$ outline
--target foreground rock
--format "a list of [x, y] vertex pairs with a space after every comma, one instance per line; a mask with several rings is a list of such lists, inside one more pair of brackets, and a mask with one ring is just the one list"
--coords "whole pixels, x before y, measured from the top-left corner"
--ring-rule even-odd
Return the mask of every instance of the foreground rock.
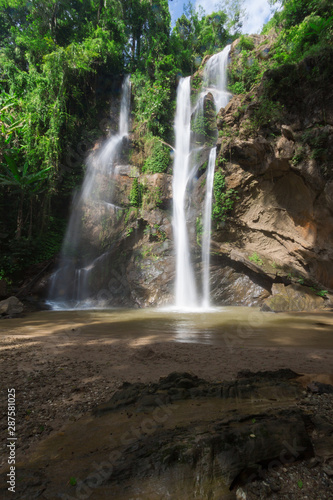
[[273, 284], [272, 289], [272, 296], [265, 300], [264, 305], [262, 309], [266, 311], [282, 312], [289, 311], [310, 311], [324, 308], [324, 298], [317, 295], [314, 291], [306, 290], [300, 285], [290, 285], [286, 287], [282, 284]]
[[[293, 371], [280, 370], [276, 372], [241, 372], [237, 381], [209, 383], [189, 373], [173, 373], [152, 384], [125, 384], [108, 402], [96, 408], [92, 414], [64, 427], [61, 432], [52, 435], [39, 445], [29, 461], [17, 466], [17, 476], [21, 478], [17, 486], [20, 499], [48, 498], [113, 498], [127, 500], [138, 497], [147, 499], [170, 498], [189, 500], [195, 498], [229, 499], [280, 498], [311, 498], [313, 484], [311, 477], [323, 476], [323, 483], [317, 486], [316, 493], [321, 500], [328, 500], [333, 483], [330, 473], [333, 456], [333, 426], [330, 420], [331, 396], [321, 383], [321, 397], [311, 391], [308, 396]], [[299, 463], [311, 472], [290, 481], [288, 470], [300, 470]], [[0, 489], [2, 498], [11, 498], [6, 491], [5, 472], [1, 476]]]
[[24, 307], [22, 303], [15, 297], [13, 296], [0, 302], [0, 316], [5, 317], [16, 317], [23, 313]]

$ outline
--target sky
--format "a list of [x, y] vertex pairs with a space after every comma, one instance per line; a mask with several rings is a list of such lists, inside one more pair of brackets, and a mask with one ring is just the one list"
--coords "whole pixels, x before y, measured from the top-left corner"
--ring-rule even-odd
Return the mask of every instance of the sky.
[[[243, 25], [242, 32], [250, 34], [260, 33], [262, 26], [269, 20], [271, 13], [271, 9], [268, 0], [244, 0], [244, 4], [243, 6], [246, 11], [247, 17]], [[174, 25], [177, 18], [181, 16], [183, 12], [183, 6], [188, 3], [187, 0], [169, 0], [169, 6], [172, 19], [172, 25]], [[218, 1], [214, 0], [194, 0], [193, 2], [197, 6], [201, 4], [207, 14], [209, 14], [215, 10], [217, 3], [221, 4], [223, 0]]]

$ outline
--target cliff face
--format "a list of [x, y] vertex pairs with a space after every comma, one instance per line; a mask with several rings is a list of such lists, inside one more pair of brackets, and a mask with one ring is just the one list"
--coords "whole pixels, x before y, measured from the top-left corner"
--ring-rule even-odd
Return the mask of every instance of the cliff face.
[[[318, 297], [333, 289], [333, 86], [333, 52], [329, 50], [320, 57], [307, 58], [298, 65], [290, 65], [266, 72], [260, 85], [248, 95], [235, 95], [225, 109], [220, 110], [218, 117], [219, 139], [219, 165], [225, 176], [227, 189], [236, 189], [239, 199], [235, 203], [233, 212], [224, 225], [214, 232], [214, 249], [221, 257], [243, 266], [266, 281], [266, 289], [270, 291], [274, 282], [298, 284], [287, 288], [287, 292], [300, 293], [309, 291], [318, 306]], [[287, 293], [284, 287], [273, 286], [274, 295]], [[303, 303], [310, 307], [304, 294]], [[293, 304], [293, 308], [304, 308], [300, 305]], [[312, 290], [304, 286], [301, 292], [302, 284], [311, 286]]]

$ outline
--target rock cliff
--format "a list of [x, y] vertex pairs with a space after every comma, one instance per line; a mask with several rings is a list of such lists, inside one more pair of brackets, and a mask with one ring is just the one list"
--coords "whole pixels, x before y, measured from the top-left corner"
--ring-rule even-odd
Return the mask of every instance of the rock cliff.
[[[333, 52], [329, 50], [320, 56], [306, 58], [300, 64], [284, 66], [266, 72], [261, 83], [247, 95], [235, 95], [225, 109], [221, 109], [218, 115], [219, 145], [218, 166], [225, 176], [226, 188], [236, 190], [239, 199], [235, 202], [233, 211], [224, 224], [217, 228], [213, 236], [214, 251], [227, 263], [229, 258], [234, 266], [241, 265], [249, 270], [242, 270], [249, 276], [254, 272], [266, 281], [266, 290], [271, 291], [272, 283], [282, 282], [296, 293], [295, 283], [308, 286], [299, 287], [308, 299], [312, 294], [316, 300], [333, 288], [333, 163], [332, 159], [333, 149]], [[303, 306], [294, 302], [282, 287], [278, 294], [284, 294], [291, 309], [311, 308], [307, 300], [303, 299]], [[217, 288], [215, 294], [221, 293]]]

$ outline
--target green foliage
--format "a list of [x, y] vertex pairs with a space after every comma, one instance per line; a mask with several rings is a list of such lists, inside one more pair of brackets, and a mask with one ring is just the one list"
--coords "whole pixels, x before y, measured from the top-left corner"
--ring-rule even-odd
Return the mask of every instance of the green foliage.
[[202, 216], [196, 218], [196, 240], [198, 245], [201, 246], [203, 230]]
[[242, 94], [246, 93], [246, 88], [244, 82], [240, 81], [237, 81], [232, 84], [230, 84], [228, 85], [228, 89], [231, 93], [236, 94]]
[[261, 266], [263, 265], [263, 261], [260, 257], [255, 251], [250, 257], [249, 255], [249, 260], [252, 262], [256, 263], [257, 265]]
[[261, 96], [257, 101], [257, 105], [254, 109], [252, 118], [254, 126], [257, 130], [263, 126], [267, 126], [281, 119], [283, 106], [279, 101], [275, 101], [270, 98], [268, 93]]
[[213, 205], [212, 216], [217, 223], [226, 221], [228, 215], [233, 208], [235, 201], [239, 199], [237, 195], [237, 191], [233, 189], [226, 190], [225, 181], [225, 176], [219, 171], [215, 173], [214, 178], [213, 190], [214, 196], [215, 201]]
[[326, 290], [320, 289], [316, 286], [312, 286], [314, 287], [311, 287], [311, 290], [316, 293], [316, 295], [320, 296], [321, 297], [326, 298], [328, 293], [328, 291]]
[[228, 72], [228, 87], [229, 91], [238, 94], [249, 92], [253, 86], [259, 83], [266, 68], [266, 62], [259, 62], [254, 53], [251, 53], [246, 50], [242, 50], [239, 60], [229, 67]]
[[148, 155], [146, 160], [143, 165], [142, 172], [149, 173], [162, 173], [166, 172], [169, 166], [170, 162], [170, 155], [169, 148], [164, 145], [159, 139], [153, 136], [149, 136], [146, 141], [146, 151]]
[[141, 195], [139, 183], [137, 178], [134, 178], [133, 181], [131, 189], [129, 198], [130, 202], [130, 205], [134, 207], [139, 207], [141, 203]]
[[295, 151], [295, 153], [292, 159], [291, 158], [291, 163], [295, 166], [296, 166], [305, 158], [306, 152], [304, 147], [302, 146], [298, 146]]
[[193, 74], [195, 70], [200, 66], [204, 55], [216, 52], [224, 47], [227, 43], [231, 36], [227, 26], [228, 22], [228, 17], [226, 13], [221, 11], [214, 12], [210, 15], [206, 15], [203, 9], [199, 10], [194, 9], [194, 5], [189, 2], [184, 10], [185, 12], [177, 21], [172, 33], [171, 40], [171, 45], [178, 64], [183, 74]]
[[276, 65], [292, 62], [298, 62], [307, 55], [317, 53], [329, 44], [332, 44], [333, 26], [332, 6], [330, 0], [322, 0], [318, 2], [315, 0], [285, 0], [283, 3], [283, 9], [275, 14], [264, 30], [266, 34], [270, 28], [275, 28], [280, 33], [274, 47], [274, 51], [273, 59]]
[[255, 46], [253, 39], [251, 37], [242, 35], [240, 38], [240, 40], [237, 46], [240, 50], [252, 50]]
[[203, 110], [203, 114], [199, 111], [193, 115], [191, 122], [191, 130], [195, 135], [195, 139], [196, 143], [201, 144], [205, 144], [211, 146], [215, 145], [216, 139], [216, 111], [214, 102], [207, 98], [204, 102]]
[[171, 127], [170, 116], [172, 116], [175, 108], [175, 93], [174, 89], [177, 69], [174, 67], [174, 74], [170, 77], [166, 76], [159, 72], [155, 77], [151, 79], [144, 73], [138, 70], [132, 75], [132, 79], [134, 96], [134, 112], [137, 120], [144, 131], [160, 137], [166, 138], [171, 131]]
[[142, 209], [145, 210], [152, 210], [159, 207], [162, 203], [162, 199], [161, 198], [162, 194], [160, 188], [158, 187], [153, 187], [143, 186], [142, 193]]

